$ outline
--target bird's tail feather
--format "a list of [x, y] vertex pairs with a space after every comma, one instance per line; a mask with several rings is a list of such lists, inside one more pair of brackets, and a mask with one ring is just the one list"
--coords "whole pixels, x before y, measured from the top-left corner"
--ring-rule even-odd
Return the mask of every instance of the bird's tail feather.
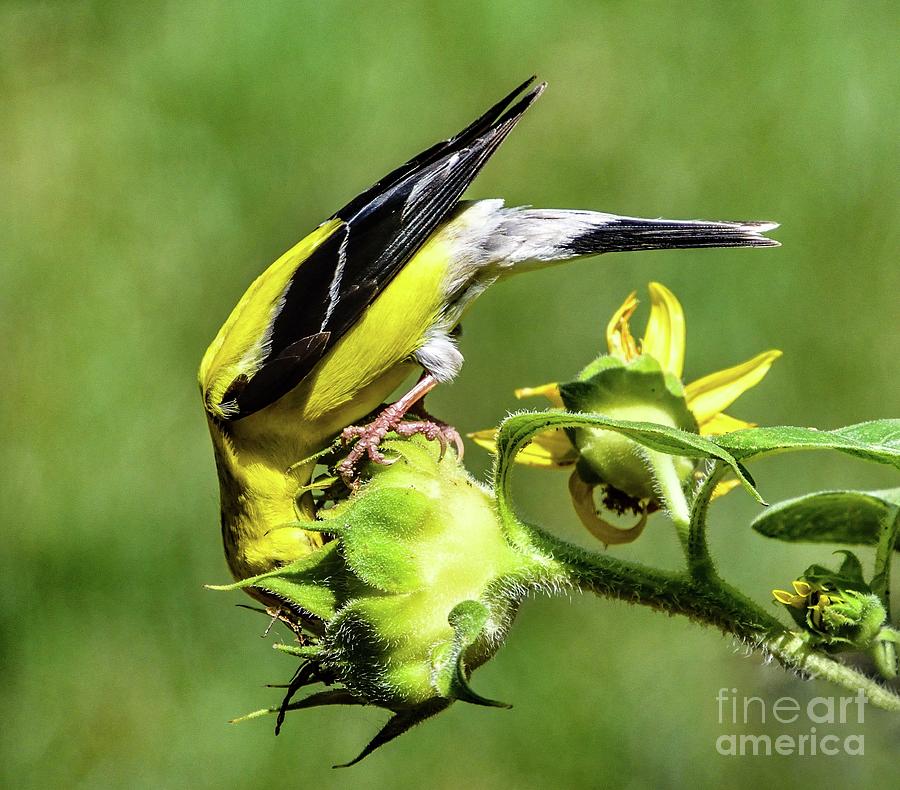
[[565, 246], [576, 254], [595, 254], [607, 252], [661, 249], [719, 247], [765, 247], [780, 246], [778, 241], [762, 235], [778, 227], [777, 223], [770, 222], [718, 221], [683, 221], [660, 219], [648, 219], [599, 215], [600, 222], [570, 239]]
[[500, 236], [506, 240], [505, 248], [507, 264], [539, 265], [575, 257], [622, 251], [722, 247], [777, 247], [779, 242], [764, 235], [778, 227], [778, 223], [762, 221], [718, 221], [651, 219], [621, 216], [589, 211], [522, 208], [501, 209], [504, 216], [500, 223]]

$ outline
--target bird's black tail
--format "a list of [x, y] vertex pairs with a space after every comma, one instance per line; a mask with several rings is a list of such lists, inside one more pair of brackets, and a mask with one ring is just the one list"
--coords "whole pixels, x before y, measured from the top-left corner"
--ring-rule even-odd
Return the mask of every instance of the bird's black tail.
[[[778, 227], [778, 223], [755, 221], [751, 222], [731, 221], [683, 221], [660, 219], [645, 219], [602, 214], [593, 214], [594, 221], [560, 245], [560, 252], [565, 251], [572, 255], [591, 255], [609, 252], [663, 249], [720, 247], [767, 247], [780, 246], [779, 242], [763, 234]], [[584, 212], [589, 219], [592, 213]]]
[[518, 270], [539, 267], [577, 257], [612, 252], [669, 249], [730, 247], [778, 247], [779, 242], [764, 235], [778, 227], [778, 223], [763, 221], [722, 221], [647, 219], [580, 210], [536, 209], [527, 207], [503, 208], [501, 202], [496, 200], [496, 225], [492, 225], [491, 250], [501, 267], [512, 266]]

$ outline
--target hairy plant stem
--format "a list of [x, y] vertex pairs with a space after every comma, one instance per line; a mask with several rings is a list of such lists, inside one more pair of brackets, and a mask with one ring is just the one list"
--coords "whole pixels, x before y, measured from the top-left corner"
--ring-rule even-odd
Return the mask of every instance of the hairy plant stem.
[[673, 523], [682, 546], [686, 550], [688, 542], [690, 518], [690, 509], [683, 489], [683, 485], [676, 470], [673, 455], [647, 449], [645, 453], [654, 477], [660, 498], [669, 517]]
[[576, 587], [602, 596], [639, 604], [672, 614], [683, 615], [696, 622], [714, 626], [751, 647], [773, 657], [787, 669], [807, 676], [825, 679], [855, 692], [861, 688], [872, 704], [887, 710], [900, 711], [900, 697], [877, 681], [811, 647], [801, 635], [788, 629], [776, 618], [720, 578], [711, 559], [705, 537], [706, 513], [714, 489], [728, 468], [718, 463], [702, 483], [692, 504], [685, 549], [688, 568], [686, 572], [667, 572], [584, 549], [559, 539], [538, 527], [521, 522], [503, 505], [508, 537], [522, 548], [528, 547], [554, 588]]
[[702, 481], [691, 506], [690, 523], [685, 551], [689, 574], [693, 579], [713, 581], [719, 579], [710, 554], [706, 537], [706, 523], [709, 505], [716, 487], [729, 469], [720, 461], [715, 461], [707, 476]]

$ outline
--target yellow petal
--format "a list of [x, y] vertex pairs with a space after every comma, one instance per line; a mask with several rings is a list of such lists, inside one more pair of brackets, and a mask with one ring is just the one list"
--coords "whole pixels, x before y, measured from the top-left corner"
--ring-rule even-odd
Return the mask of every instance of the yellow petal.
[[606, 333], [607, 342], [610, 354], [616, 355], [625, 361], [629, 361], [638, 355], [637, 346], [630, 331], [629, 320], [639, 304], [634, 290], [626, 299], [620, 308], [615, 312], [607, 326]]
[[491, 454], [496, 453], [496, 441], [497, 429], [493, 428], [466, 434], [476, 445], [488, 450]]
[[[515, 459], [516, 463], [539, 468], [558, 468], [570, 466], [578, 460], [578, 454], [562, 430], [552, 430], [543, 432], [535, 436], [527, 446], [520, 450]], [[487, 429], [468, 435], [475, 443], [492, 453], [496, 453], [496, 429]]]
[[536, 396], [542, 396], [549, 400], [554, 407], [561, 408], [565, 408], [559, 393], [559, 387], [557, 383], [548, 383], [548, 384], [532, 387], [519, 388], [514, 391], [515, 397], [519, 399]]
[[578, 453], [562, 430], [551, 430], [537, 434], [526, 447], [521, 450], [516, 457], [515, 462], [530, 466], [548, 468], [558, 468], [570, 466], [578, 460]]
[[723, 413], [718, 413], [699, 425], [701, 435], [706, 436], [719, 435], [748, 428], [755, 427], [756, 424], [748, 422], [735, 418]]
[[781, 356], [781, 351], [769, 350], [739, 365], [709, 375], [687, 385], [685, 392], [688, 405], [699, 423], [704, 423], [733, 403], [740, 395], [760, 382], [776, 359]]
[[723, 496], [730, 492], [732, 490], [740, 485], [740, 481], [733, 479], [719, 482], [715, 487], [711, 499], [714, 500]]
[[813, 592], [812, 586], [804, 580], [796, 580], [791, 583], [798, 595], [805, 598]]
[[594, 486], [584, 482], [575, 469], [569, 479], [569, 489], [575, 511], [582, 523], [592, 535], [607, 545], [630, 543], [638, 538], [646, 526], [648, 513], [644, 510], [640, 519], [633, 527], [626, 529], [621, 529], [603, 520], [599, 515], [594, 504], [593, 495]]
[[795, 608], [804, 608], [803, 599], [787, 591], [779, 590], [773, 590], [772, 593], [776, 601], [784, 605], [791, 606]]
[[651, 310], [641, 347], [642, 353], [649, 355], [659, 362], [663, 370], [681, 379], [684, 363], [686, 330], [683, 309], [676, 297], [667, 287], [652, 281], [649, 285], [651, 304]]

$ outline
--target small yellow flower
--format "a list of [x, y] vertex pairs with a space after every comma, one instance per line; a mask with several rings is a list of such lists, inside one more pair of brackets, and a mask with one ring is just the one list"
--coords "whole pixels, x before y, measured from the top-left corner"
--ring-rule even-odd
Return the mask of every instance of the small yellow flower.
[[[683, 375], [686, 329], [682, 306], [671, 291], [659, 283], [650, 282], [650, 314], [642, 339], [637, 341], [631, 333], [630, 320], [638, 305], [637, 292], [632, 292], [612, 317], [606, 328], [606, 338], [609, 355], [629, 364], [641, 357], [652, 357], [664, 373], [680, 381]], [[684, 387], [684, 399], [701, 435], [717, 435], [750, 427], [754, 424], [727, 415], [723, 412], [742, 394], [760, 382], [782, 352], [769, 350], [733, 367], [707, 375]], [[593, 489], [597, 486], [584, 482], [575, 470], [570, 481], [570, 492], [580, 519], [591, 532], [607, 544], [629, 542], [639, 535], [656, 503], [649, 501], [634, 509], [640, 516], [638, 523], [629, 530], [618, 529], [599, 518], [593, 500]], [[539, 434], [516, 458], [517, 463], [544, 468], [562, 468], [575, 466], [581, 456], [563, 430], [554, 430]], [[543, 396], [556, 408], [564, 408], [558, 382], [515, 390], [516, 398]], [[486, 430], [469, 435], [477, 444], [492, 451], [495, 447], [495, 430]], [[715, 495], [720, 496], [737, 485], [738, 481], [725, 481], [718, 486]], [[634, 416], [629, 418], [659, 421], [650, 417]]]

